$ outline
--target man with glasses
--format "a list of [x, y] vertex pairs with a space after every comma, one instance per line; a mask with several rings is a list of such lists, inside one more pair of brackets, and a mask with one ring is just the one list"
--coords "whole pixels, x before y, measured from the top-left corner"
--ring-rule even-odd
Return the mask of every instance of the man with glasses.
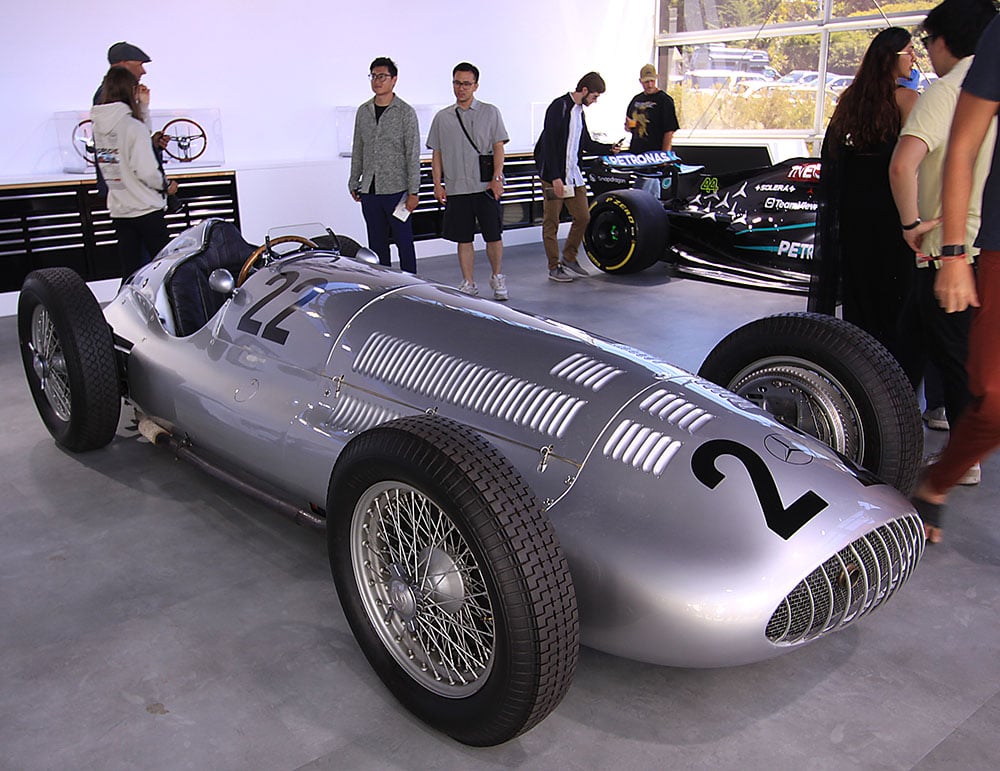
[[500, 201], [503, 190], [504, 145], [509, 139], [499, 110], [494, 106], [475, 99], [480, 71], [472, 63], [460, 62], [453, 70], [453, 88], [457, 103], [439, 111], [434, 117], [426, 144], [432, 151], [432, 171], [435, 199], [445, 206], [443, 237], [457, 243], [458, 258], [463, 279], [459, 291], [475, 296], [479, 294], [474, 278], [474, 255], [473, 240], [477, 220], [485, 242], [492, 273], [490, 284], [495, 300], [508, 300], [508, 292], [502, 271], [502, 212]]
[[389, 57], [378, 57], [371, 62], [369, 78], [374, 97], [360, 106], [356, 114], [348, 189], [355, 201], [360, 201], [366, 224], [369, 247], [377, 254], [382, 265], [390, 266], [390, 230], [397, 246], [400, 267], [404, 272], [417, 273], [412, 224], [408, 215], [417, 207], [420, 176], [419, 169], [419, 130], [417, 117], [413, 108], [393, 93], [398, 73], [397, 65]]
[[[600, 154], [618, 153], [619, 146], [596, 142], [591, 137], [587, 128], [583, 108], [594, 103], [606, 89], [605, 81], [598, 72], [589, 72], [580, 79], [575, 91], [558, 97], [547, 108], [542, 131], [534, 149], [534, 157], [543, 188], [543, 242], [548, 262], [548, 279], [558, 282], [570, 282], [574, 278], [571, 272], [584, 277], [589, 273], [577, 262], [577, 255], [589, 218], [589, 211], [585, 183], [579, 164], [583, 153]], [[572, 216], [572, 224], [564, 245], [562, 259], [560, 259], [557, 235], [560, 216], [564, 203]]]
[[646, 64], [641, 67], [639, 80], [643, 91], [632, 98], [627, 108], [625, 128], [632, 134], [629, 151], [635, 153], [659, 150], [671, 151], [673, 135], [679, 128], [673, 99], [657, 85], [657, 73], [653, 65]]
[[[972, 64], [978, 40], [997, 12], [990, 0], [946, 0], [930, 11], [922, 24], [925, 36], [921, 39], [938, 79], [919, 97], [904, 126], [890, 162], [890, 180], [904, 239], [917, 255], [913, 292], [906, 305], [904, 327], [919, 332], [918, 349], [933, 363], [939, 373], [948, 425], [954, 426], [972, 398], [969, 390], [966, 363], [972, 308], [959, 313], [947, 313], [938, 305], [933, 286], [944, 256], [940, 223], [943, 171], [949, 132], [962, 83]], [[980, 206], [996, 131], [992, 126], [975, 165], [973, 189], [966, 220], [966, 242], [972, 244], [980, 225]], [[978, 462], [960, 478], [959, 484], [978, 484], [982, 475]], [[967, 253], [971, 259], [979, 250], [971, 246]], [[907, 373], [917, 381], [921, 372]]]

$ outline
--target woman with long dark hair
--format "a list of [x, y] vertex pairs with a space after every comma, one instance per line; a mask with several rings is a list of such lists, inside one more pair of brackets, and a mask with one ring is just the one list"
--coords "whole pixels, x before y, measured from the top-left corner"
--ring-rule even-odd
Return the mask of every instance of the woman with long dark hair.
[[824, 226], [821, 234], [824, 259], [839, 263], [843, 317], [872, 334], [894, 354], [906, 370], [922, 368], [921, 357], [900, 329], [902, 309], [909, 289], [914, 255], [901, 236], [899, 219], [889, 184], [889, 163], [901, 129], [919, 94], [897, 84], [898, 78], [909, 75], [915, 58], [911, 36], [904, 28], [891, 27], [881, 31], [870, 43], [853, 83], [842, 93], [828, 127], [823, 145]]
[[160, 251], [169, 240], [165, 217], [167, 182], [154, 154], [148, 128], [142, 120], [138, 99], [139, 81], [133, 73], [122, 67], [112, 67], [104, 78], [98, 102], [91, 110], [96, 161], [108, 187], [108, 207], [115, 228], [123, 279], [127, 277]]

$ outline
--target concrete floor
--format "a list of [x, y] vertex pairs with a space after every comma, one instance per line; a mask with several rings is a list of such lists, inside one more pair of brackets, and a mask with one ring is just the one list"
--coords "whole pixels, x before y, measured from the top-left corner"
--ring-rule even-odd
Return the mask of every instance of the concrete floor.
[[[915, 576], [886, 607], [857, 625], [792, 654], [760, 664], [724, 670], [684, 670], [644, 665], [583, 648], [574, 684], [560, 707], [531, 733], [491, 750], [467, 748], [425, 727], [395, 702], [366, 663], [349, 630], [333, 589], [323, 536], [290, 523], [124, 432], [106, 449], [75, 457], [54, 445], [35, 413], [21, 370], [13, 318], [0, 318], [0, 421], [4, 428], [0, 465], [0, 769], [489, 769], [696, 768], [783, 769], [995, 769], [1000, 757], [1000, 553], [1000, 460], [987, 460], [982, 485], [955, 491], [944, 544], [929, 548]], [[695, 369], [713, 344], [733, 328], [760, 315], [805, 308], [801, 299], [669, 278], [663, 265], [624, 279], [598, 275], [563, 286], [546, 280], [539, 245], [508, 248], [506, 267], [513, 306], [570, 322]], [[420, 261], [423, 275], [457, 285], [459, 276], [454, 257]], [[486, 257], [479, 256], [480, 285], [486, 286]]]

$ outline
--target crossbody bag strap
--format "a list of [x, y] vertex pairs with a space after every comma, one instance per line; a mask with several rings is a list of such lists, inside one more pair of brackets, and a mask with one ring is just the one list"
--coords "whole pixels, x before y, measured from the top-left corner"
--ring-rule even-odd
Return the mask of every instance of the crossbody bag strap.
[[459, 123], [462, 130], [469, 142], [477, 153], [477, 154], [481, 154], [473, 140], [468, 132], [465, 127], [461, 117], [460, 112], [458, 107], [456, 107], [455, 112], [457, 118]]

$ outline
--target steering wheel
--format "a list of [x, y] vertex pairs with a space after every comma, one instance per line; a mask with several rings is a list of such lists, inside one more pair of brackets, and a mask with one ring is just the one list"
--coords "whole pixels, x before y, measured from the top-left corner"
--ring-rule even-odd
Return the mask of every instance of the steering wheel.
[[[182, 162], [191, 162], [200, 157], [207, 150], [208, 141], [206, 132], [197, 122], [189, 118], [175, 118], [163, 126], [162, 133], [167, 136], [169, 141], [164, 151], [169, 157]], [[174, 143], [178, 146], [176, 151], [172, 151], [170, 143]]]
[[317, 248], [316, 244], [307, 238], [296, 235], [285, 235], [267, 241], [251, 253], [241, 268], [236, 284], [237, 287], [241, 286], [249, 276], [251, 271], [255, 264], [266, 252], [270, 252], [271, 247], [275, 246], [282, 243], [295, 242], [301, 244], [307, 248]]

